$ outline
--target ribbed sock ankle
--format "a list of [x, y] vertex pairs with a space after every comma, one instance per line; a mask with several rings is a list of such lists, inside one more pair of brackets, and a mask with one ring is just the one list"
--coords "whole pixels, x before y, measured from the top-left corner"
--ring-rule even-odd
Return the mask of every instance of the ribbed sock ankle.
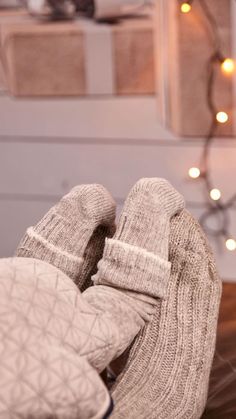
[[30, 257], [43, 260], [57, 267], [74, 280], [81, 290], [85, 289], [90, 283], [89, 277], [96, 267], [97, 262], [101, 258], [103, 250], [105, 237], [110, 236], [114, 233], [115, 204], [111, 196], [103, 186], [94, 184], [95, 185], [81, 185], [74, 188], [66, 195], [53, 207], [48, 212], [37, 224], [36, 226], [28, 228], [17, 249], [16, 256], [25, 257]]

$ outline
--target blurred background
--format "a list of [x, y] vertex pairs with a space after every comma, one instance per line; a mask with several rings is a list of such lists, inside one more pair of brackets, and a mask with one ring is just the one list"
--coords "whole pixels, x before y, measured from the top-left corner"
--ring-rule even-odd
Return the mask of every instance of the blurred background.
[[141, 1], [129, 0], [46, 1], [42, 0], [20, 1], [0, 1], [0, 257], [12, 255], [22, 235], [27, 227], [36, 223], [59, 198], [78, 183], [102, 183], [114, 195], [119, 211], [130, 188], [141, 177], [165, 177], [185, 196], [187, 207], [200, 221], [212, 244], [221, 276], [225, 281], [236, 282], [236, 180], [235, 101], [236, 71], [235, 67], [236, 45], [236, 2], [232, 0], [198, 0], [187, 2], [172, 0]]

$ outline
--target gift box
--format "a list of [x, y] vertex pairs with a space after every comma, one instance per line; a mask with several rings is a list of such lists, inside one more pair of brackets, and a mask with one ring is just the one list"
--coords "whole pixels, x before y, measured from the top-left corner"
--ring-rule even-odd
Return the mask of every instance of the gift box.
[[[7, 8], [0, 8], [0, 24], [5, 22], [6, 23], [14, 22], [19, 19], [23, 20], [29, 18], [28, 13], [25, 9], [17, 7], [10, 8], [5, 7]], [[0, 31], [0, 91], [5, 91], [7, 88], [6, 77], [7, 69], [5, 65], [4, 55], [3, 50], [1, 46], [2, 45], [1, 38], [1, 28]]]
[[154, 38], [153, 33], [153, 19], [151, 15], [123, 19], [114, 24], [102, 23], [96, 23], [89, 19], [79, 18], [73, 21], [53, 22], [41, 22], [28, 16], [27, 20], [19, 16], [13, 21], [5, 21], [0, 18], [0, 24], [2, 59], [9, 92], [15, 96], [70, 96], [93, 95], [120, 95], [155, 94]]
[[[215, 33], [210, 24], [205, 10], [198, 1], [193, 1], [191, 11], [187, 13], [181, 13], [180, 2], [176, 0], [157, 0], [156, 29], [156, 37], [158, 53], [159, 78], [161, 81], [158, 92], [158, 100], [159, 112], [163, 123], [176, 133], [182, 136], [204, 136], [208, 134], [212, 121], [212, 115], [209, 107], [207, 90], [209, 74], [209, 58], [213, 55], [215, 46]], [[214, 85], [213, 89], [214, 93], [213, 100], [216, 111], [226, 111], [229, 116], [228, 123], [217, 125], [216, 135], [231, 135], [234, 129], [233, 124], [233, 76], [227, 76], [222, 73], [220, 63], [216, 63]], [[206, 4], [215, 20], [220, 40], [221, 48], [226, 58], [232, 56], [231, 38], [232, 34], [230, 0], [225, 0], [223, 6], [221, 0], [206, 0]]]

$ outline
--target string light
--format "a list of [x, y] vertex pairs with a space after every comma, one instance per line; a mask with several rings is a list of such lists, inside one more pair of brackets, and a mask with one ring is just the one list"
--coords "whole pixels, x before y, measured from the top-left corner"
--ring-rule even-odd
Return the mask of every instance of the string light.
[[236, 250], [236, 241], [234, 239], [230, 238], [228, 239], [227, 239], [225, 243], [226, 247], [229, 251], [232, 251]]
[[[230, 222], [230, 214], [229, 210], [235, 206], [236, 200], [236, 193], [230, 197], [227, 201], [223, 202], [221, 196], [220, 190], [214, 187], [211, 178], [211, 172], [209, 164], [210, 150], [218, 125], [226, 123], [229, 119], [229, 115], [225, 112], [221, 110], [217, 112], [214, 100], [215, 94], [214, 90], [217, 78], [217, 65], [220, 66], [223, 75], [231, 75], [235, 69], [235, 61], [231, 58], [224, 58], [225, 54], [223, 53], [221, 40], [217, 22], [206, 0], [198, 0], [200, 6], [211, 28], [211, 32], [209, 32], [213, 38], [212, 44], [213, 48], [206, 65], [207, 73], [207, 78], [206, 99], [209, 110], [211, 114], [211, 122], [209, 130], [205, 138], [199, 164], [199, 169], [195, 167], [190, 168], [188, 172], [189, 176], [195, 180], [199, 176], [204, 183], [204, 185], [210, 199], [200, 218], [200, 223], [206, 232], [216, 238], [224, 237], [225, 246], [227, 250], [231, 251], [236, 250], [236, 239], [232, 238], [229, 232]], [[213, 229], [211, 221], [213, 216], [217, 221]], [[190, 0], [191, 5], [193, 0]], [[187, 10], [190, 12], [191, 8]]]
[[189, 176], [190, 177], [194, 179], [200, 178], [199, 177], [201, 173], [199, 168], [197, 167], [191, 167], [188, 172]]
[[223, 111], [219, 111], [216, 115], [216, 119], [219, 123], [223, 124], [227, 122], [229, 118], [227, 113]]
[[235, 66], [234, 60], [230, 58], [228, 58], [224, 59], [221, 63], [221, 68], [224, 73], [228, 74], [232, 74], [234, 72]]
[[219, 189], [215, 188], [213, 188], [210, 192], [210, 196], [212, 200], [217, 201], [221, 198], [221, 193]]
[[181, 12], [185, 14], [189, 13], [191, 11], [192, 7], [190, 3], [186, 2], [185, 2], [181, 4]]

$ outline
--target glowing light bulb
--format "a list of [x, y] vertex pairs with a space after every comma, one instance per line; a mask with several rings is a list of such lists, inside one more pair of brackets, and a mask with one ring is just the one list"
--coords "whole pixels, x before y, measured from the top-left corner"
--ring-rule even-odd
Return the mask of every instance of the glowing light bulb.
[[191, 167], [188, 172], [189, 176], [194, 179], [198, 178], [200, 175], [200, 169], [196, 167]]
[[234, 60], [230, 58], [226, 58], [221, 64], [221, 68], [223, 72], [227, 74], [231, 74], [234, 71], [235, 67]]
[[186, 2], [185, 2], [181, 4], [181, 12], [187, 14], [185, 13], [189, 13], [190, 12], [192, 8], [190, 4]]
[[236, 241], [234, 239], [230, 238], [228, 239], [227, 239], [225, 243], [226, 247], [229, 251], [232, 251], [236, 250]]
[[216, 119], [219, 123], [223, 123], [222, 124], [227, 122], [229, 118], [229, 117], [227, 113], [223, 111], [219, 111], [216, 115]]
[[219, 189], [215, 188], [210, 191], [210, 195], [211, 199], [216, 201], [220, 199], [221, 195], [221, 193]]

